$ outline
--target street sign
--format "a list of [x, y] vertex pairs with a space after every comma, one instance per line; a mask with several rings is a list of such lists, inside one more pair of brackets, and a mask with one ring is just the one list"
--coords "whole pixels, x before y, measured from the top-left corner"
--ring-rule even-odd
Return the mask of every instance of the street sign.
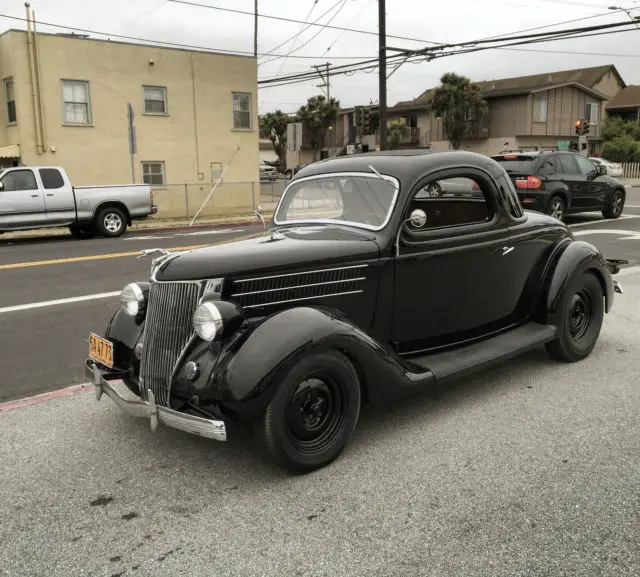
[[564, 141], [558, 140], [557, 143], [558, 149], [561, 150], [567, 150], [569, 149], [570, 141]]
[[294, 151], [299, 151], [301, 147], [302, 143], [302, 123], [289, 123], [287, 126], [287, 149]]

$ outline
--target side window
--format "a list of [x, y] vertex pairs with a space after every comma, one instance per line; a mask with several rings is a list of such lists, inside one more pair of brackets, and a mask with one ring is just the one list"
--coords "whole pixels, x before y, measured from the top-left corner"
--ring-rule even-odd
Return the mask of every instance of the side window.
[[576, 175], [580, 174], [578, 167], [575, 162], [573, 154], [567, 154], [563, 155], [559, 155], [558, 158], [560, 162], [562, 168], [562, 172], [566, 175]]
[[556, 160], [554, 156], [550, 155], [543, 157], [539, 170], [540, 175], [551, 175], [555, 174], [559, 171], [556, 166]]
[[460, 176], [425, 183], [416, 194], [411, 204], [410, 210], [420, 209], [424, 210], [427, 216], [427, 221], [422, 230], [464, 225], [477, 224], [490, 221], [492, 214], [491, 206], [483, 189], [487, 186], [482, 182], [473, 178]]
[[518, 218], [525, 216], [519, 200], [515, 189], [511, 180], [505, 176], [501, 176], [497, 180], [498, 182], [500, 195], [511, 216]]
[[4, 191], [28, 191], [37, 190], [38, 188], [35, 177], [32, 170], [16, 170], [8, 173], [3, 177], [2, 182], [4, 186]]
[[54, 168], [41, 168], [39, 172], [43, 185], [45, 189], [58, 189], [64, 187], [64, 181], [62, 176], [58, 170]]
[[575, 160], [578, 164], [578, 166], [583, 175], [587, 175], [592, 174], [597, 171], [596, 166], [589, 160], [583, 156], [579, 155], [576, 155]]

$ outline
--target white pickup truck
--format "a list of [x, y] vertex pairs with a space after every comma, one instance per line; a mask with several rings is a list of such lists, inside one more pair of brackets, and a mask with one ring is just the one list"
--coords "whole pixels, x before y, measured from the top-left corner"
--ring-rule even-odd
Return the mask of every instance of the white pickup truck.
[[121, 236], [134, 219], [142, 219], [158, 211], [153, 204], [153, 194], [149, 185], [121, 185], [73, 187], [65, 170], [59, 167], [37, 166], [8, 168], [0, 172], [0, 232], [27, 230], [50, 227], [69, 227], [72, 234], [78, 238], [91, 238], [96, 232], [108, 237]]

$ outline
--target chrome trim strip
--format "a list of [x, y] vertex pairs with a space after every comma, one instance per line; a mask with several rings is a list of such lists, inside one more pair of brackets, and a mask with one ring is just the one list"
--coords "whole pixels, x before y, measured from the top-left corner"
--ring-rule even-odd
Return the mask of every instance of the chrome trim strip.
[[290, 299], [268, 303], [261, 304], [257, 305], [251, 305], [243, 306], [244, 309], [264, 308], [275, 305], [293, 302], [303, 301], [322, 298], [326, 298], [347, 295], [363, 293], [363, 290], [358, 290], [356, 291], [351, 291], [317, 296], [313, 296], [294, 299]]
[[347, 283], [359, 281], [366, 280], [366, 277], [356, 277], [358, 278], [347, 279], [335, 281], [329, 281], [320, 283], [316, 283], [271, 289], [267, 289], [259, 291], [255, 291], [240, 293], [236, 293], [231, 295], [231, 297], [245, 296], [275, 292], [282, 291], [292, 290], [311, 287], [324, 286], [338, 284], [343, 283]]
[[118, 393], [102, 375], [99, 369], [94, 362], [89, 359], [85, 362], [85, 373], [92, 381], [96, 388], [96, 397], [99, 401], [104, 393], [123, 411], [135, 417], [149, 418], [152, 431], [156, 430], [158, 422], [162, 423], [169, 427], [214, 440], [227, 441], [226, 426], [224, 421], [213, 419], [209, 419], [180, 412], [156, 404], [153, 392], [148, 390], [147, 395], [151, 401], [147, 402], [140, 400], [127, 400]]
[[393, 197], [384, 222], [378, 226], [368, 225], [360, 223], [342, 220], [324, 219], [313, 219], [291, 220], [280, 222], [276, 218], [289, 189], [296, 184], [310, 180], [346, 176], [357, 176], [378, 179], [381, 177], [372, 172], [334, 172], [300, 178], [291, 181], [283, 192], [274, 212], [273, 223], [279, 226], [287, 226], [293, 224], [311, 224], [315, 223], [324, 224], [334, 224], [351, 226], [358, 228], [374, 231], [379, 231], [386, 227], [390, 220], [396, 205], [400, 190], [400, 183], [397, 178], [386, 174], [382, 174], [383, 179], [388, 181], [394, 186], [395, 190]]
[[364, 268], [370, 266], [367, 264], [361, 264], [352, 266], [342, 267], [326, 269], [319, 269], [308, 271], [304, 271], [284, 274], [280, 275], [266, 276], [245, 279], [235, 280], [232, 282], [235, 284], [254, 281], [288, 277], [293, 276], [307, 274], [314, 274], [319, 273], [336, 271], [343, 270], [350, 270], [360, 268]]

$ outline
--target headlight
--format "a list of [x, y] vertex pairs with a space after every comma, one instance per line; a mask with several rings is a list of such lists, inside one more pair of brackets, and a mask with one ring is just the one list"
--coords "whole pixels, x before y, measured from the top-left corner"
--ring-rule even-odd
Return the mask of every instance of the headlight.
[[214, 340], [218, 332], [222, 329], [223, 323], [221, 315], [217, 307], [211, 301], [206, 301], [198, 306], [194, 312], [192, 321], [194, 330], [199, 337], [205, 341], [209, 342]]
[[145, 301], [144, 295], [142, 289], [137, 284], [133, 283], [128, 285], [122, 290], [120, 298], [121, 302], [121, 307], [129, 316], [136, 316], [142, 309], [144, 307]]

